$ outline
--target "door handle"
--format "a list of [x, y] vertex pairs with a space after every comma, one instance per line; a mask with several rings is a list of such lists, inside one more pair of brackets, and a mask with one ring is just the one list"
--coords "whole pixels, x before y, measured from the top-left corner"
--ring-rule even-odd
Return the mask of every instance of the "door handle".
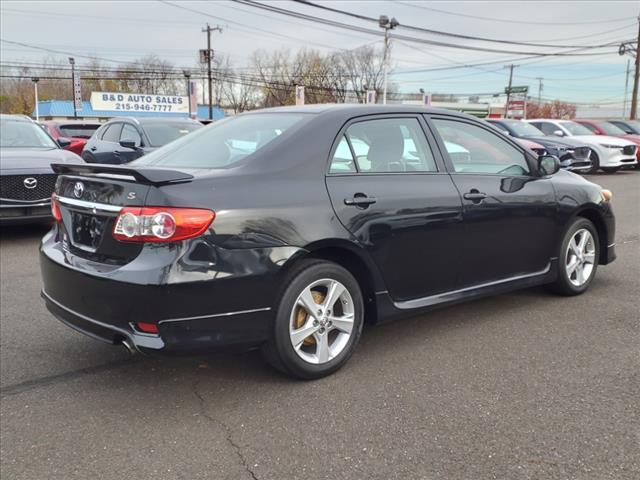
[[362, 208], [366, 208], [370, 205], [376, 203], [377, 199], [374, 197], [368, 197], [363, 194], [355, 194], [353, 198], [344, 198], [344, 204], [348, 206], [354, 206]]
[[473, 189], [463, 195], [463, 199], [470, 200], [475, 203], [479, 203], [487, 197], [487, 194], [480, 192], [475, 189]]

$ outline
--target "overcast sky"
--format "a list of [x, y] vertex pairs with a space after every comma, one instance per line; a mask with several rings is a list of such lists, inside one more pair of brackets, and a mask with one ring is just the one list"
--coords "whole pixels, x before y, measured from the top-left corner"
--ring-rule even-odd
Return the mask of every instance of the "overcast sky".
[[[514, 72], [514, 85], [529, 85], [533, 96], [537, 95], [538, 77], [544, 77], [544, 97], [580, 102], [621, 103], [624, 96], [626, 61], [632, 57], [617, 55], [617, 44], [624, 40], [634, 40], [638, 31], [637, 17], [640, 12], [640, 1], [515, 2], [333, 1], [315, 0], [331, 7], [376, 18], [382, 14], [395, 17], [402, 24], [459, 34], [512, 41], [550, 44], [549, 48], [509, 45], [465, 40], [416, 32], [399, 26], [395, 33], [413, 37], [509, 52], [561, 52], [557, 45], [587, 46], [614, 43], [611, 47], [596, 52], [612, 52], [606, 55], [525, 60], [521, 54], [476, 51], [393, 40], [392, 77], [402, 91], [426, 91], [446, 93], [486, 93], [503, 91], [508, 79], [508, 71], [502, 64], [515, 63], [520, 65]], [[246, 66], [248, 57], [253, 50], [311, 47], [325, 52], [335, 49], [349, 49], [368, 44], [383, 45], [380, 36], [346, 30], [264, 11], [229, 1], [176, 1], [168, 2], [202, 12], [191, 12], [158, 0], [136, 1], [19, 1], [3, 0], [1, 4], [1, 36], [3, 40], [19, 42], [75, 54], [78, 65], [85, 61], [80, 55], [94, 56], [122, 62], [153, 52], [179, 66], [194, 66], [198, 49], [206, 47], [206, 35], [200, 31], [206, 22], [222, 26], [223, 34], [214, 33], [213, 50], [229, 55], [236, 67]], [[288, 1], [270, 2], [276, 6], [336, 21], [379, 30], [375, 24]], [[1, 42], [1, 61], [39, 61], [48, 54], [43, 51]], [[495, 61], [500, 63], [474, 68], [450, 68], [457, 66]], [[427, 72], [410, 72], [434, 67], [442, 70]], [[69, 55], [56, 55], [62, 59]]]

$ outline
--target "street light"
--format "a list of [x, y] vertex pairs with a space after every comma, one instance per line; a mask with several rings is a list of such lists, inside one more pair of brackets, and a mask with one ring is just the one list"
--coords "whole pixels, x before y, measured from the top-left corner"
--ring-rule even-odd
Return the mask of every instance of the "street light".
[[35, 111], [36, 121], [39, 121], [39, 108], [38, 91], [38, 87], [39, 77], [32, 77], [31, 79], [34, 84], [35, 105]]
[[394, 18], [389, 19], [387, 15], [381, 15], [379, 18], [379, 26], [385, 30], [384, 39], [384, 47], [383, 70], [383, 104], [386, 104], [387, 96], [387, 84], [388, 62], [389, 40], [389, 31], [395, 28], [400, 25], [398, 21]]
[[75, 99], [75, 61], [74, 57], [68, 57], [68, 60], [71, 65], [72, 71], [72, 100], [74, 112], [74, 119], [77, 119], [77, 109]]
[[190, 80], [191, 74], [188, 70], [184, 69], [183, 72], [187, 82], [187, 86], [188, 106], [189, 118], [193, 117], [192, 116], [191, 103], [191, 87]]

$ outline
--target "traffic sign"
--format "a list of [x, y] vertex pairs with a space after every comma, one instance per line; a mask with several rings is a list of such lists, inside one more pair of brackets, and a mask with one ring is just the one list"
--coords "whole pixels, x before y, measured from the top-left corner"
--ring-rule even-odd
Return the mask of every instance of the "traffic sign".
[[507, 87], [505, 87], [504, 91], [506, 94], [519, 93], [524, 93], [524, 94], [528, 93], [528, 86], [512, 86], [511, 88]]

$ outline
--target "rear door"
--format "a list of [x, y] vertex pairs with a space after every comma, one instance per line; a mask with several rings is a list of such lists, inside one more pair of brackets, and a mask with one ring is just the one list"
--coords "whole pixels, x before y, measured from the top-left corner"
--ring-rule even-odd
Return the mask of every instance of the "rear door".
[[418, 116], [371, 116], [354, 119], [343, 128], [334, 145], [326, 183], [334, 210], [342, 223], [369, 253], [380, 270], [392, 298], [397, 301], [420, 298], [453, 289], [456, 281], [460, 251], [462, 208], [458, 193], [433, 145], [433, 137], [426, 133], [424, 121]]
[[541, 177], [534, 173], [535, 162], [528, 160], [522, 147], [517, 147], [499, 133], [484, 125], [456, 117], [430, 116], [430, 124], [439, 137], [440, 148], [445, 154], [453, 180], [462, 196], [464, 225], [464, 243], [462, 255], [461, 279], [458, 287], [463, 288], [517, 276], [542, 272], [548, 267], [551, 257], [555, 256], [558, 238], [556, 195], [549, 177]]

